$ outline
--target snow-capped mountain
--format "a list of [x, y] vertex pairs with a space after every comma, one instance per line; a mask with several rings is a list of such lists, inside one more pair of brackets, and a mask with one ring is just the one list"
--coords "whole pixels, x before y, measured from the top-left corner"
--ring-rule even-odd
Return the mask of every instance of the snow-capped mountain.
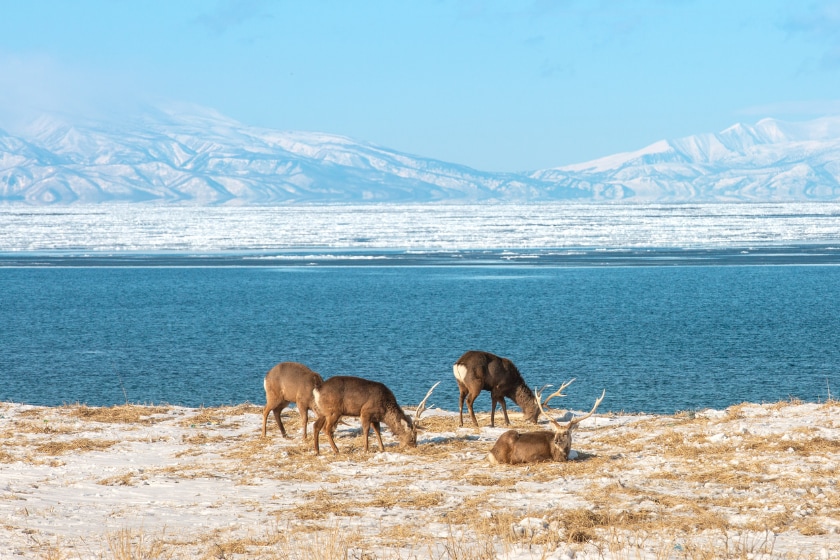
[[609, 200], [659, 202], [840, 200], [840, 116], [796, 124], [766, 119], [753, 126], [738, 124], [721, 132], [658, 142], [638, 151], [618, 154], [584, 163], [529, 173], [494, 173], [408, 154], [330, 134], [277, 131], [250, 127], [209, 111], [171, 112], [156, 110], [128, 124], [72, 121], [45, 115], [16, 137], [0, 130], [0, 202], [50, 203], [147, 202], [174, 202], [198, 204], [263, 204], [305, 202], [334, 203], [367, 202]]
[[840, 117], [828, 117], [807, 122], [793, 123], [765, 119], [752, 126], [737, 124], [717, 134], [703, 134], [670, 141], [659, 141], [638, 151], [618, 154], [584, 163], [535, 172], [531, 177], [548, 182], [589, 190], [593, 197], [661, 202], [779, 201], [840, 200]]
[[189, 202], [199, 204], [264, 204], [290, 202], [418, 202], [442, 200], [522, 200], [586, 196], [573, 189], [553, 185], [525, 175], [481, 172], [464, 166], [408, 155], [335, 135], [300, 132], [283, 132], [249, 127], [212, 113], [173, 116], [162, 112], [129, 125], [116, 126], [100, 123], [73, 124], [47, 116], [34, 123], [25, 137], [13, 137], [0, 131], [0, 201], [25, 201], [31, 203], [131, 201]]

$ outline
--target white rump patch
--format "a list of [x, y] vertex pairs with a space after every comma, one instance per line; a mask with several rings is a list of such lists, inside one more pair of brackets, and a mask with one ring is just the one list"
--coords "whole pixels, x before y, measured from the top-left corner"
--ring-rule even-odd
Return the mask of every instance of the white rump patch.
[[316, 408], [320, 411], [320, 402], [319, 404], [320, 397], [320, 393], [318, 388], [313, 388], [312, 392]]
[[466, 366], [462, 364], [457, 363], [453, 365], [453, 371], [454, 375], [459, 381], [464, 382], [468, 371]]

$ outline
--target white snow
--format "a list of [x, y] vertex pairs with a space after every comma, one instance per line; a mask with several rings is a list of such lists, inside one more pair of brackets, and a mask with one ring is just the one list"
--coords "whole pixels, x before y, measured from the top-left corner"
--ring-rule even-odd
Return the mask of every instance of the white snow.
[[411, 251], [487, 249], [553, 249], [645, 247], [709, 247], [781, 244], [840, 244], [840, 203], [807, 203], [648, 205], [554, 204], [442, 205], [402, 204], [319, 206], [245, 207], [203, 207], [157, 206], [121, 204], [54, 208], [42, 207], [0, 206], [0, 252], [66, 251], [75, 253], [132, 252], [253, 252], [307, 250], [397, 249]]
[[[375, 145], [325, 133], [277, 131], [250, 127], [209, 111], [197, 114], [193, 112], [155, 112], [134, 122], [70, 122], [61, 117], [42, 115], [22, 137], [0, 134], [0, 200], [34, 205], [121, 202], [155, 202], [200, 205], [215, 204], [239, 205], [292, 203], [431, 202], [521, 202], [630, 200], [635, 202], [840, 201], [840, 176], [833, 167], [840, 158], [840, 116], [795, 123], [765, 119], [753, 126], [738, 123], [717, 134], [706, 133], [675, 139], [659, 141], [640, 149], [567, 166], [534, 171], [486, 172], [460, 165], [402, 153]], [[807, 167], [807, 172], [790, 173], [794, 167]]]
[[[307, 550], [333, 548], [321, 558], [479, 558], [477, 551], [490, 549], [501, 559], [568, 558], [591, 560], [694, 558], [684, 554], [689, 549], [705, 558], [840, 558], [840, 495], [836, 469], [840, 456], [839, 404], [791, 403], [743, 404], [724, 410], [662, 416], [594, 416], [581, 425], [575, 435], [576, 461], [525, 466], [490, 466], [483, 458], [503, 428], [487, 428], [487, 414], [480, 415], [481, 429], [457, 426], [457, 413], [434, 409], [427, 411], [426, 427], [415, 450], [399, 450], [386, 430], [386, 452], [361, 452], [358, 422], [349, 418], [336, 435], [343, 454], [314, 456], [311, 439], [301, 443], [296, 411], [285, 412], [292, 439], [282, 439], [272, 421], [267, 439], [260, 438], [261, 408], [248, 405], [215, 409], [128, 406], [102, 409], [74, 406], [48, 408], [0, 402], [0, 556], [35, 558], [201, 558], [308, 558]], [[140, 411], [134, 422], [109, 419], [98, 413]], [[513, 413], [517, 429], [533, 429]], [[116, 555], [117, 546], [134, 554]]]

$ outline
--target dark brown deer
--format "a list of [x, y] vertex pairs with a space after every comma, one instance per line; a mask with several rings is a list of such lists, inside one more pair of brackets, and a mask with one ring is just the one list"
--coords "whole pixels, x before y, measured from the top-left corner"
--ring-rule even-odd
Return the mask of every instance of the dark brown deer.
[[263, 412], [262, 427], [262, 436], [266, 438], [266, 425], [269, 412], [274, 411], [274, 417], [283, 437], [288, 437], [281, 418], [281, 412], [290, 403], [296, 403], [301, 418], [303, 439], [306, 439], [309, 409], [314, 410], [313, 390], [324, 382], [321, 376], [304, 365], [296, 362], [282, 362], [271, 368], [264, 378], [264, 387], [266, 395], [266, 404]]
[[540, 411], [534, 401], [534, 395], [511, 360], [484, 351], [467, 351], [453, 364], [453, 372], [459, 387], [459, 425], [463, 427], [463, 408], [465, 396], [470, 417], [477, 428], [478, 423], [473, 410], [473, 403], [482, 390], [490, 390], [492, 404], [490, 420], [490, 427], [494, 426], [495, 411], [497, 402], [501, 404], [505, 425], [510, 425], [506, 407], [505, 397], [512, 399], [522, 410], [526, 421], [536, 423], [539, 417]]
[[560, 389], [546, 399], [545, 403], [540, 404], [540, 391], [536, 391], [535, 401], [540, 410], [547, 416], [555, 431], [537, 431], [520, 433], [515, 430], [509, 430], [499, 437], [487, 457], [488, 461], [492, 464], [517, 464], [543, 462], [551, 461], [556, 462], [563, 462], [568, 460], [572, 443], [572, 432], [579, 423], [593, 415], [605, 396], [605, 390], [595, 403], [591, 411], [584, 415], [576, 417], [564, 424], [559, 423], [546, 413], [543, 409], [554, 396], [565, 396], [561, 393], [572, 381], [563, 384]]
[[409, 418], [398, 404], [393, 392], [382, 383], [352, 376], [336, 376], [330, 378], [314, 391], [315, 403], [318, 416], [313, 427], [315, 453], [319, 455], [319, 434], [323, 428], [334, 453], [340, 453], [333, 438], [336, 425], [343, 416], [359, 417], [361, 424], [365, 453], [369, 448], [368, 443], [369, 429], [373, 426], [381, 452], [385, 450], [380, 431], [380, 425], [383, 421], [400, 442], [400, 448], [416, 446], [418, 423], [426, 402], [438, 383], [431, 388], [416, 409], [414, 419]]

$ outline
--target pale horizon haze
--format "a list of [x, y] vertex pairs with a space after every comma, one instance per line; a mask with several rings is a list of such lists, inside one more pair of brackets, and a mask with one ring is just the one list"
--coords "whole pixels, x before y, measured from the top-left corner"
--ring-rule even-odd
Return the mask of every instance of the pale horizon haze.
[[752, 124], [765, 117], [796, 121], [840, 113], [840, 1], [794, 1], [733, 2], [713, 0], [564, 1], [292, 2], [264, 0], [103, 1], [1, 0], [2, 28], [0, 35], [0, 128], [12, 133], [43, 112], [58, 112], [81, 118], [126, 120], [146, 106], [179, 104], [210, 109], [248, 125], [281, 130], [315, 131], [342, 135], [408, 153], [491, 171], [525, 171], [567, 165], [640, 148], [656, 141], [721, 130], [737, 122]]

